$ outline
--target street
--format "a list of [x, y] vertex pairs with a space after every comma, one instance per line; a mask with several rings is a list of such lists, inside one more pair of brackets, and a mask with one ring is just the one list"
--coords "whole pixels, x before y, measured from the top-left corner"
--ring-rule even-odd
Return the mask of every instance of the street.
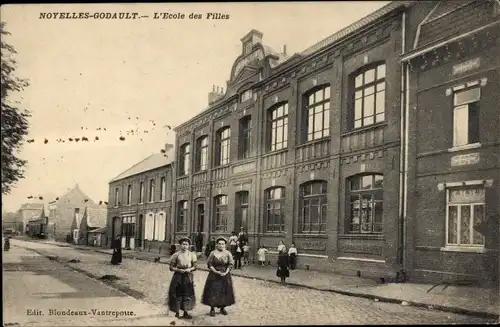
[[[110, 256], [102, 253], [83, 251], [46, 244], [12, 240], [12, 250], [4, 253], [4, 298], [5, 308], [4, 321], [28, 325], [50, 321], [50, 325], [69, 323], [66, 317], [48, 317], [48, 309], [67, 310], [111, 310], [135, 311], [136, 317], [126, 317], [72, 316], [71, 325], [109, 324], [122, 325], [140, 324], [145, 325], [166, 325], [175, 320], [175, 324], [218, 325], [317, 324], [431, 324], [460, 323], [481, 324], [491, 322], [484, 319], [387, 303], [296, 287], [233, 276], [237, 303], [228, 309], [229, 316], [218, 315], [209, 317], [209, 308], [199, 303], [207, 273], [200, 270], [195, 273], [197, 305], [192, 313], [194, 318], [190, 321], [176, 319], [165, 309], [165, 297], [172, 274], [168, 265], [125, 258], [120, 266], [109, 265]], [[119, 279], [114, 286], [132, 295], [135, 299], [69, 268], [70, 267], [94, 276], [116, 275]], [[44, 311], [46, 316], [27, 316], [27, 309]], [[48, 260], [43, 256], [57, 256], [59, 263]], [[79, 263], [68, 263], [72, 259], [79, 259]], [[24, 248], [37, 251], [41, 256]]]

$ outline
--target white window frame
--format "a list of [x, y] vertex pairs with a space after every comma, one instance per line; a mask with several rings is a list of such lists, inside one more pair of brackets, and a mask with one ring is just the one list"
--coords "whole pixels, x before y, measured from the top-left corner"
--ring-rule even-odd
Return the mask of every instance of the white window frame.
[[[457, 140], [456, 133], [457, 135], [456, 112], [458, 109], [462, 109], [466, 110], [467, 117], [465, 127], [465, 131], [461, 131], [468, 137], [469, 132], [468, 128], [469, 118], [468, 114], [469, 112], [469, 105], [472, 103], [480, 102], [481, 96], [481, 87], [476, 83], [469, 83], [467, 89], [465, 89], [465, 86], [455, 87], [453, 90], [453, 145], [450, 151], [456, 151], [477, 148], [481, 146], [480, 142], [469, 143], [463, 144], [457, 144]], [[456, 98], [457, 93], [466, 91], [476, 89], [478, 90], [478, 95], [477, 99], [457, 104]], [[479, 106], [479, 112], [482, 110]]]
[[[454, 183], [446, 184], [446, 200], [445, 204], [446, 208], [445, 221], [445, 246], [441, 247], [441, 251], [458, 252], [469, 252], [484, 253], [486, 252], [485, 243], [485, 238], [483, 235], [483, 244], [460, 244], [461, 230], [461, 207], [457, 213], [457, 244], [450, 244], [448, 239], [449, 235], [449, 211], [450, 203], [449, 201], [450, 191], [462, 187], [484, 185], [484, 191], [486, 194], [487, 185], [485, 185], [480, 181], [468, 181], [470, 182], [458, 183]], [[486, 219], [486, 199], [482, 202], [474, 202], [461, 204], [451, 205], [459, 207], [466, 206], [471, 206], [470, 238], [473, 240], [473, 233], [474, 235], [473, 227], [474, 213], [473, 206], [482, 204], [484, 213], [484, 219]]]

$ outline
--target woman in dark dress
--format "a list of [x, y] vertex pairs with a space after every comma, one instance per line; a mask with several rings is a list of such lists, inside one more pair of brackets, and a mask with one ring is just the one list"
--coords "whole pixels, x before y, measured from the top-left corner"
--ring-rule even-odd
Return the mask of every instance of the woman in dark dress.
[[233, 286], [230, 271], [232, 270], [234, 263], [232, 253], [225, 249], [227, 242], [225, 238], [219, 237], [216, 241], [217, 246], [215, 250], [211, 252], [207, 261], [207, 264], [210, 271], [205, 284], [201, 303], [210, 306], [210, 315], [215, 317], [215, 307], [220, 308], [220, 312], [224, 315], [228, 314], [225, 308], [234, 304], [235, 304], [235, 299]]
[[119, 265], [122, 261], [121, 239], [121, 237], [119, 234], [113, 242], [112, 245], [113, 252], [111, 260], [111, 264], [115, 265]]
[[184, 312], [182, 318], [189, 319], [193, 317], [187, 312], [194, 308], [195, 304], [195, 298], [193, 276], [193, 272], [196, 268], [197, 259], [196, 254], [190, 251], [189, 250], [191, 243], [189, 238], [184, 238], [178, 241], [181, 246], [181, 250], [173, 254], [170, 261], [170, 270], [174, 272], [170, 285], [168, 293], [168, 304], [169, 310], [175, 312], [176, 318], [181, 318], [179, 313], [182, 309]]
[[284, 284], [286, 279], [286, 278], [290, 276], [288, 267], [289, 265], [288, 255], [287, 255], [286, 251], [280, 251], [278, 256], [278, 260], [277, 277], [280, 277], [282, 283]]

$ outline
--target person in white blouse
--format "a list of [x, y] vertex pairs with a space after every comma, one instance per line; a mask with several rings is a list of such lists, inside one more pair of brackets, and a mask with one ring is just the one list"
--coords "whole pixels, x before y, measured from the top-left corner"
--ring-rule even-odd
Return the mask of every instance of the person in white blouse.
[[290, 269], [294, 270], [296, 267], [297, 257], [298, 253], [296, 248], [294, 244], [292, 243], [289, 248], [288, 252], [290, 263]]
[[278, 249], [278, 253], [281, 252], [286, 252], [286, 246], [285, 246], [283, 241], [279, 241]]

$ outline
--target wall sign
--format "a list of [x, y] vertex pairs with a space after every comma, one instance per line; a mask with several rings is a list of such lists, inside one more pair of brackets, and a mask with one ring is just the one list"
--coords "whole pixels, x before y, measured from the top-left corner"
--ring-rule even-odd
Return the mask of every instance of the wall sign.
[[479, 153], [471, 153], [469, 154], [463, 155], [459, 155], [451, 157], [451, 165], [452, 167], [476, 164], [480, 161], [480, 157]]
[[453, 66], [452, 71], [452, 75], [461, 74], [466, 72], [472, 70], [476, 69], [480, 67], [480, 58], [476, 58], [471, 60], [470, 60]]

